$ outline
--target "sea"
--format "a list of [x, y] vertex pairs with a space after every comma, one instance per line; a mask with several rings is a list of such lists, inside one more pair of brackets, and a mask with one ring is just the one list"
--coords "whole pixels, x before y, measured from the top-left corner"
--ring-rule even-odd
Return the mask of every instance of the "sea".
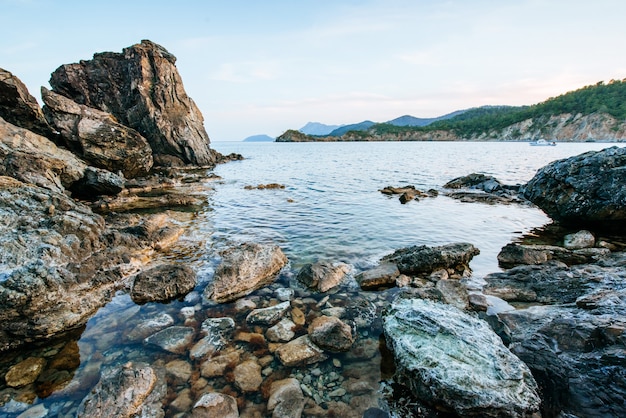
[[[212, 390], [238, 395], [242, 416], [264, 416], [264, 397], [258, 393], [240, 393], [229, 376], [211, 378], [199, 376], [200, 363], [189, 359], [187, 355], [170, 353], [126, 338], [140, 323], [167, 312], [174, 320], [174, 325], [199, 324], [204, 318], [233, 315], [232, 304], [222, 306], [203, 303], [200, 296], [204, 287], [210, 282], [223, 250], [243, 242], [271, 243], [280, 246], [290, 260], [280, 277], [281, 286], [289, 286], [302, 265], [316, 261], [341, 262], [350, 265], [349, 278], [375, 265], [384, 256], [398, 249], [415, 245], [435, 246], [458, 242], [470, 242], [481, 251], [470, 264], [476, 282], [489, 273], [499, 271], [496, 254], [507, 244], [541, 232], [552, 222], [541, 210], [531, 205], [468, 203], [446, 196], [443, 185], [458, 177], [474, 173], [495, 176], [501, 183], [513, 185], [526, 183], [543, 166], [555, 160], [616, 145], [607, 143], [560, 143], [556, 146], [533, 147], [521, 142], [347, 142], [325, 143], [215, 142], [210, 145], [223, 154], [240, 153], [245, 159], [219, 165], [213, 171], [214, 177], [203, 181], [198, 192], [207, 202], [202, 208], [172, 217], [186, 230], [179, 243], [169, 252], [158, 256], [162, 261], [187, 263], [198, 272], [198, 289], [182, 301], [135, 305], [125, 292], [121, 292], [91, 319], [84, 330], [28, 352], [13, 353], [2, 366], [4, 370], [11, 364], [30, 356], [52, 358], [72, 346], [75, 366], [53, 373], [26, 388], [8, 388], [0, 381], [0, 417], [35, 416], [74, 416], [79, 403], [95, 386], [103, 369], [131, 361], [141, 361], [167, 368], [166, 416], [184, 416], [201, 393]], [[355, 410], [366, 407], [357, 395], [331, 391], [359, 373], [372, 373], [368, 380], [381, 383], [384, 378], [383, 355], [377, 348], [381, 329], [359, 330], [364, 348], [369, 340], [374, 348], [365, 356], [336, 355], [321, 363], [295, 370], [281, 370], [282, 366], [267, 353], [258, 353], [258, 346], [247, 354], [264, 357], [264, 376], [295, 376], [311, 386], [323, 408], [337, 407], [341, 402]], [[385, 297], [361, 290], [352, 285], [330, 295], [308, 294], [298, 288], [302, 308], [321, 309], [324, 302], [340, 306], [352, 299], [364, 297], [379, 306], [385, 304]], [[379, 191], [385, 187], [411, 185], [422, 191], [437, 190], [438, 196], [420, 198], [402, 205], [397, 196], [388, 196]], [[171, 371], [181, 360], [191, 365], [189, 376]], [[367, 402], [375, 402], [383, 389], [367, 396]], [[250, 295], [259, 304], [270, 293]], [[196, 316], [196, 322], [189, 322], [189, 308]], [[246, 351], [245, 343], [239, 341], [236, 348]], [[257, 188], [268, 184], [280, 185], [274, 188]], [[340, 393], [335, 398], [329, 399], [326, 393]], [[241, 330], [250, 331], [242, 321]]]

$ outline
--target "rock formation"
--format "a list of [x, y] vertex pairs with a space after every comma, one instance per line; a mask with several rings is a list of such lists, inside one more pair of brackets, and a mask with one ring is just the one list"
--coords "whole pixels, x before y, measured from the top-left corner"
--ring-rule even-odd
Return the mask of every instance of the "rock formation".
[[116, 173], [120, 170], [127, 179], [148, 174], [153, 164], [152, 151], [147, 141], [136, 131], [117, 122], [111, 114], [79, 104], [65, 97], [50, 91], [42, 87], [42, 97], [45, 104], [43, 109], [49, 121], [60, 134], [60, 140], [65, 146], [91, 165]]
[[77, 103], [112, 114], [118, 122], [139, 132], [150, 143], [156, 163], [162, 165], [190, 164], [204, 166], [216, 165], [217, 153], [209, 148], [209, 138], [203, 126], [203, 117], [192, 99], [187, 96], [180, 76], [175, 66], [176, 58], [163, 47], [148, 40], [144, 40], [139, 44], [126, 48], [120, 53], [109, 52], [94, 54], [93, 59], [72, 64], [63, 65], [53, 72], [50, 82], [54, 92], [71, 99]]
[[538, 206], [553, 219], [578, 225], [583, 224], [608, 227], [610, 229], [624, 227], [626, 215], [626, 147], [612, 147], [601, 151], [593, 151], [551, 163], [541, 169], [537, 173], [523, 188], [523, 196]]
[[8, 71], [0, 68], [0, 117], [12, 124], [49, 138], [53, 138], [55, 136], [52, 129], [48, 124], [37, 101], [28, 91], [26, 87], [18, 78]]

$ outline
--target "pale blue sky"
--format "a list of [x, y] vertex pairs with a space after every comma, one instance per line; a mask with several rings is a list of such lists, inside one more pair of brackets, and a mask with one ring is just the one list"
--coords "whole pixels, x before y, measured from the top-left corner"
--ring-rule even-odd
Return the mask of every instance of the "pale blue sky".
[[278, 135], [290, 128], [299, 128], [309, 121], [336, 124], [355, 123], [366, 119], [381, 122], [406, 114], [429, 118], [465, 108], [491, 104], [527, 105], [601, 80], [626, 79], [626, 23], [626, 3], [622, 0], [569, 1], [513, 0], [452, 0], [446, 1], [406, 0], [281, 0], [249, 1], [135, 0], [98, 2], [85, 0], [0, 0], [0, 66], [20, 77], [35, 97], [40, 98], [39, 87], [48, 85], [49, 76], [59, 65], [91, 58], [94, 52], [121, 50], [146, 38], [158, 43], [174, 54], [188, 94], [196, 101], [205, 118], [205, 125], [212, 141], [239, 140], [254, 134]]

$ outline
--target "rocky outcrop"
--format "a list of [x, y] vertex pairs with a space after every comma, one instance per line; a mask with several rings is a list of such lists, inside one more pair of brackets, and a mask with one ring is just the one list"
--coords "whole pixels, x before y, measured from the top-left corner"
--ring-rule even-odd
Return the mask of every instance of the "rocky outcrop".
[[244, 243], [239, 246], [222, 252], [222, 261], [216, 270], [212, 283], [205, 289], [204, 294], [205, 299], [212, 299], [220, 303], [232, 301], [237, 299], [265, 286], [273, 281], [280, 270], [287, 262], [287, 258], [279, 247], [274, 245], [262, 245], [254, 243]]
[[52, 129], [48, 124], [36, 99], [29, 93], [27, 88], [21, 81], [21, 80], [8, 71], [0, 68], [0, 117], [6, 121], [14, 125], [28, 130], [34, 133], [53, 139], [55, 135]]
[[0, 175], [9, 176], [21, 181], [39, 186], [57, 192], [61, 192], [70, 187], [83, 177], [87, 165], [67, 150], [59, 148], [51, 141], [44, 137], [27, 130], [6, 122], [4, 119], [0, 118]]
[[80, 104], [112, 114], [119, 123], [135, 130], [148, 140], [157, 164], [164, 165], [190, 164], [210, 167], [216, 163], [217, 153], [209, 148], [209, 138], [203, 126], [203, 117], [193, 100], [187, 96], [180, 76], [175, 66], [176, 58], [163, 47], [145, 39], [140, 44], [136, 44], [125, 49], [120, 53], [109, 52], [94, 54], [93, 59], [72, 64], [63, 65], [53, 72], [50, 81], [53, 91]]
[[438, 409], [466, 417], [531, 417], [538, 412], [540, 403], [536, 384], [528, 367], [506, 348], [499, 337], [490, 329], [487, 323], [450, 306], [426, 300], [398, 297], [384, 316], [384, 330], [387, 344], [393, 353], [396, 367], [395, 381], [408, 387], [417, 399]]
[[503, 247], [497, 257], [500, 266], [504, 268], [511, 268], [520, 265], [537, 265], [546, 263], [552, 260], [561, 262], [570, 265], [588, 263], [601, 259], [610, 254], [610, 250], [603, 248], [587, 248], [569, 249], [558, 246], [550, 245], [530, 245], [511, 243]]
[[84, 105], [80, 105], [65, 97], [50, 91], [42, 86], [42, 97], [45, 104], [43, 110], [47, 118], [59, 133], [60, 137], [59, 141], [69, 149], [93, 166], [116, 173], [121, 172], [127, 179], [145, 175], [149, 172], [153, 164], [152, 151], [146, 139], [135, 130], [118, 123], [111, 114]]
[[476, 202], [494, 204], [527, 203], [524, 199], [520, 198], [519, 193], [519, 185], [515, 186], [507, 185], [503, 184], [493, 176], [486, 175], [479, 173], [473, 173], [468, 175], [456, 178], [450, 181], [443, 186], [446, 189], [454, 190], [456, 191], [445, 192], [447, 196], [466, 202]]
[[626, 213], [626, 148], [620, 147], [612, 147], [601, 151], [592, 151], [570, 158], [553, 162], [542, 168], [523, 188], [523, 196], [538, 206], [553, 219], [578, 225], [583, 224], [598, 225], [610, 228], [623, 227]]

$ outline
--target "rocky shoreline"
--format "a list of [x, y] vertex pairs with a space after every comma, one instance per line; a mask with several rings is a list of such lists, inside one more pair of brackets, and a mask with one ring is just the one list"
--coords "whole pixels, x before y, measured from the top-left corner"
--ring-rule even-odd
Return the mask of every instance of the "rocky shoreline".
[[[394, 417], [567, 417], [622, 416], [626, 410], [626, 333], [626, 242], [623, 227], [626, 216], [626, 148], [613, 147], [549, 164], [525, 185], [508, 186], [487, 175], [472, 174], [445, 184], [446, 194], [468, 202], [536, 205], [577, 235], [561, 232], [544, 242], [520, 241], [504, 247], [498, 258], [504, 270], [484, 277], [484, 286], [476, 288], [469, 265], [480, 249], [468, 243], [403, 248], [381, 259], [379, 265], [364, 272], [334, 260], [322, 260], [294, 271], [279, 246], [242, 242], [218, 254], [209, 283], [199, 282], [193, 264], [168, 259], [167, 252], [185, 231], [166, 209], [205, 207], [212, 166], [242, 157], [220, 155], [210, 148], [200, 112], [185, 93], [171, 53], [148, 40], [117, 53], [95, 54], [93, 60], [61, 66], [51, 76], [52, 91], [42, 90], [45, 106], [42, 110], [20, 81], [8, 71], [0, 70], [0, 215], [0, 350], [6, 358], [0, 364], [0, 415], [19, 418], [43, 416], [178, 417]], [[422, 192], [408, 186], [383, 188], [384, 195], [399, 195], [402, 203], [437, 197], [437, 190]], [[258, 185], [259, 190], [281, 185]]]

